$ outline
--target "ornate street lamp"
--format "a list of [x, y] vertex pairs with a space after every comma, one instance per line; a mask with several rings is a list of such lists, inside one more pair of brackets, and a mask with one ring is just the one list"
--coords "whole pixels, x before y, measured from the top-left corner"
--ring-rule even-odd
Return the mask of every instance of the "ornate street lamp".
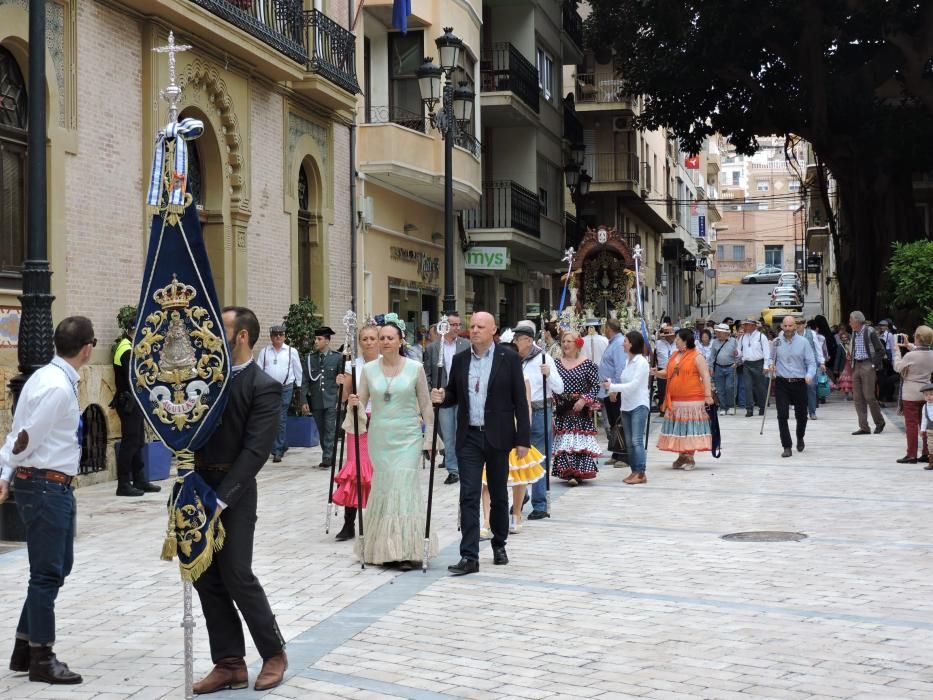
[[[463, 49], [463, 41], [453, 34], [452, 28], [444, 27], [444, 34], [435, 40], [440, 65], [435, 65], [432, 58], [426, 58], [417, 75], [422, 101], [427, 109], [432, 127], [439, 131], [445, 143], [445, 182], [444, 199], [445, 215], [444, 288], [443, 311], [448, 314], [456, 310], [456, 299], [454, 289], [454, 251], [455, 247], [453, 193], [453, 144], [458, 137], [466, 133], [473, 114], [475, 94], [467, 87], [467, 82], [460, 82], [458, 87], [454, 88], [453, 73], [459, 70], [460, 53]], [[440, 102], [441, 108], [439, 112], [434, 112]]]

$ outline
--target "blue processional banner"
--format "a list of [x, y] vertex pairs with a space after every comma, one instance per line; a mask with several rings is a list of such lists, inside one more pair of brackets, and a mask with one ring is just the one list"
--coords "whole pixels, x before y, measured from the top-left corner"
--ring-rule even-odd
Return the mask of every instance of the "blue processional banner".
[[183, 579], [194, 581], [210, 566], [213, 553], [223, 546], [224, 530], [215, 513], [217, 502], [215, 493], [194, 470], [194, 451], [206, 444], [225, 407], [231, 358], [225, 337], [224, 326], [193, 196], [186, 192], [187, 164], [185, 140], [200, 135], [195, 120], [185, 120], [191, 128], [184, 134], [176, 123], [165, 128], [157, 142], [148, 203], [153, 213], [144, 275], [138, 304], [131, 373], [134, 395], [151, 427], [176, 458], [177, 476], [168, 502], [169, 522], [161, 558], [170, 560], [177, 554]]

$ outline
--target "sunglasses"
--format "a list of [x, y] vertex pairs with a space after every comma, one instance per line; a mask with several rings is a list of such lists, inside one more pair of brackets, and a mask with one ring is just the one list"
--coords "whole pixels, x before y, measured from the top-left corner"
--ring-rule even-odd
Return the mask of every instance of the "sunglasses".
[[272, 337], [276, 337], [283, 336], [286, 334], [282, 332], [273, 332], [275, 333], [270, 333], [271, 338]]
[[98, 341], [95, 337], [91, 340], [86, 342], [85, 345], [89, 344], [94, 348], [96, 348]]

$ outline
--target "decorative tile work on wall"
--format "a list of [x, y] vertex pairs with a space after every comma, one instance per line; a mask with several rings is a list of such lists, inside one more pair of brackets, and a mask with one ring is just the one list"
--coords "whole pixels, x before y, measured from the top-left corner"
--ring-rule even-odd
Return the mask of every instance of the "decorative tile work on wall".
[[0, 348], [16, 348], [18, 344], [18, 338], [20, 326], [21, 308], [17, 307], [0, 306]]
[[289, 163], [292, 163], [297, 142], [304, 135], [310, 135], [320, 148], [322, 156], [321, 168], [326, 171], [327, 167], [328, 147], [328, 130], [290, 111], [288, 117], [288, 143]]

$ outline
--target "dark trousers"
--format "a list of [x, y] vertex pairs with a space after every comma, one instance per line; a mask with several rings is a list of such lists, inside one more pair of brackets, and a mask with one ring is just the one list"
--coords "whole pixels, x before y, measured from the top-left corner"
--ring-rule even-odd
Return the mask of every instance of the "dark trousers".
[[747, 412], [753, 412], [756, 404], [760, 411], [764, 410], [765, 406], [768, 381], [764, 374], [763, 367], [763, 360], [745, 361], [743, 365], [746, 382], [745, 391], [745, 406]]
[[335, 406], [323, 409], [314, 409], [312, 412], [320, 437], [320, 444], [322, 451], [322, 464], [329, 465], [332, 463], [333, 450], [336, 433], [336, 416], [337, 414]]
[[666, 380], [662, 379], [656, 378], [657, 394], [657, 406], [660, 411], [664, 403], [665, 398], [666, 384]]
[[796, 425], [796, 434], [798, 441], [804, 439], [808, 417], [808, 403], [807, 384], [802, 380], [792, 382], [777, 376], [775, 382], [775, 398], [778, 422], [782, 446], [786, 449], [790, 449], [793, 445], [788, 424], [790, 406], [793, 405]]
[[[620, 400], [617, 396], [614, 402], [607, 397], [602, 400], [605, 410], [610, 432], [618, 421], [620, 414]], [[611, 457], [614, 459], [624, 461], [628, 464], [628, 454], [613, 452]]]
[[20, 479], [14, 480], [15, 500], [18, 512], [25, 526], [30, 573], [26, 599], [23, 606], [16, 632], [17, 638], [29, 640], [33, 645], [52, 645], [55, 641], [55, 603], [59, 590], [72, 569], [74, 529], [76, 509], [72, 488], [56, 482], [36, 479]]
[[117, 460], [117, 476], [120, 483], [128, 482], [132, 480], [143, 481], [143, 470], [142, 451], [145, 441], [144, 417], [140, 408], [133, 400], [124, 404], [125, 408], [121, 408], [117, 411], [121, 425], [121, 435], [120, 448]]
[[[284, 642], [264, 590], [252, 570], [253, 543], [257, 513], [257, 488], [254, 480], [244, 491], [236, 503], [222, 512], [221, 520], [226, 532], [224, 547], [214, 554], [212, 564], [193, 585], [199, 595], [208, 633], [212, 660], [216, 663], [225, 657], [245, 657], [245, 645], [242, 627], [237, 611], [242, 615], [259, 654], [264, 659], [274, 656], [284, 648]], [[224, 477], [222, 472], [202, 472], [203, 477], [212, 488], [217, 488]]]
[[462, 558], [478, 561], [479, 556], [480, 505], [482, 489], [482, 477], [484, 465], [491, 506], [490, 525], [493, 534], [492, 547], [505, 546], [508, 535], [509, 521], [508, 480], [509, 468], [507, 451], [498, 450], [489, 445], [484, 432], [468, 428], [463, 447], [457, 449], [460, 481], [461, 535], [460, 553]]

